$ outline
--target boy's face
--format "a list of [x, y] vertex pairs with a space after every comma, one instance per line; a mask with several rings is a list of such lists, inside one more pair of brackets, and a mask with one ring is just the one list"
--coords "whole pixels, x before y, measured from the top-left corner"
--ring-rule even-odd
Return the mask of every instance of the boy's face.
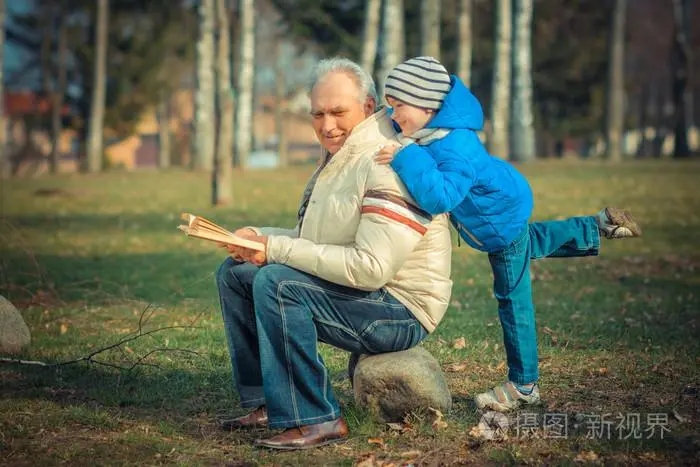
[[430, 120], [434, 114], [434, 110], [415, 107], [390, 97], [385, 98], [388, 103], [393, 109], [392, 119], [400, 126], [403, 134], [409, 137], [418, 130], [422, 129]]

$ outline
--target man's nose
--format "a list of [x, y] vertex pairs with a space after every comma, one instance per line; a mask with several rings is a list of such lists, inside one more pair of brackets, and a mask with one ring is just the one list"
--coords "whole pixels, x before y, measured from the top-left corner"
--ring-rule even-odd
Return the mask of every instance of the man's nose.
[[321, 129], [323, 133], [328, 133], [335, 129], [336, 125], [335, 119], [333, 116], [329, 115], [325, 115], [323, 118], [321, 125]]

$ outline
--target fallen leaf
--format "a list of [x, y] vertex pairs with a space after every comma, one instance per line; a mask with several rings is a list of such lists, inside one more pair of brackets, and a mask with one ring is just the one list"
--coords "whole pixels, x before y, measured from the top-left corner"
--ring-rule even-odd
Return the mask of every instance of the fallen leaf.
[[60, 334], [65, 334], [68, 330], [68, 326], [66, 324], [62, 323], [60, 326]]
[[606, 376], [608, 373], [608, 368], [606, 367], [602, 367], [598, 369], [598, 374], [602, 376]]
[[355, 463], [355, 467], [374, 467], [378, 465], [376, 462], [375, 456], [370, 454], [370, 455], [363, 458], [356, 464]]
[[405, 458], [417, 457], [421, 455], [422, 453], [421, 451], [417, 450], [409, 450], [411, 451], [407, 451], [400, 453], [400, 457]]
[[598, 456], [595, 452], [591, 451], [580, 452], [575, 458], [574, 461], [577, 462], [594, 462], [598, 460]]
[[381, 438], [370, 438], [367, 440], [369, 444], [376, 444], [383, 448], [385, 445], [384, 440]]
[[129, 346], [125, 346], [124, 349], [129, 353], [134, 353], [134, 352]]
[[460, 337], [454, 341], [453, 346], [454, 349], [464, 349], [466, 346], [466, 341], [464, 337]]
[[388, 427], [392, 430], [398, 431], [402, 431], [404, 427], [402, 424], [398, 423], [387, 423]]
[[440, 410], [435, 409], [431, 407], [427, 408], [435, 415], [435, 419], [433, 421], [431, 425], [434, 430], [437, 430], [442, 429], [447, 427], [449, 425], [443, 419], [444, 416]]
[[446, 372], [459, 372], [463, 371], [469, 366], [465, 363], [453, 363], [446, 366], [445, 369]]

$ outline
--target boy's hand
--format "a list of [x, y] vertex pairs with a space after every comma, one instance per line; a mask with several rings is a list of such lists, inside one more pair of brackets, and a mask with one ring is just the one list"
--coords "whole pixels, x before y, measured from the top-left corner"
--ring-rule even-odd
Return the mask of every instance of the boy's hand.
[[400, 146], [391, 144], [386, 146], [382, 147], [374, 158], [375, 162], [379, 164], [389, 164], [393, 159], [396, 153], [400, 148]]

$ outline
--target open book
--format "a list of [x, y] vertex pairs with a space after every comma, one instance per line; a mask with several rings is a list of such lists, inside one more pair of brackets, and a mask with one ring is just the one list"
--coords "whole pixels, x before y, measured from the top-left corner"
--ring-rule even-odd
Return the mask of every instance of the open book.
[[265, 245], [262, 243], [246, 239], [237, 235], [202, 217], [187, 213], [181, 213], [181, 219], [187, 223], [177, 227], [189, 236], [210, 241], [238, 246], [257, 251], [265, 251]]

